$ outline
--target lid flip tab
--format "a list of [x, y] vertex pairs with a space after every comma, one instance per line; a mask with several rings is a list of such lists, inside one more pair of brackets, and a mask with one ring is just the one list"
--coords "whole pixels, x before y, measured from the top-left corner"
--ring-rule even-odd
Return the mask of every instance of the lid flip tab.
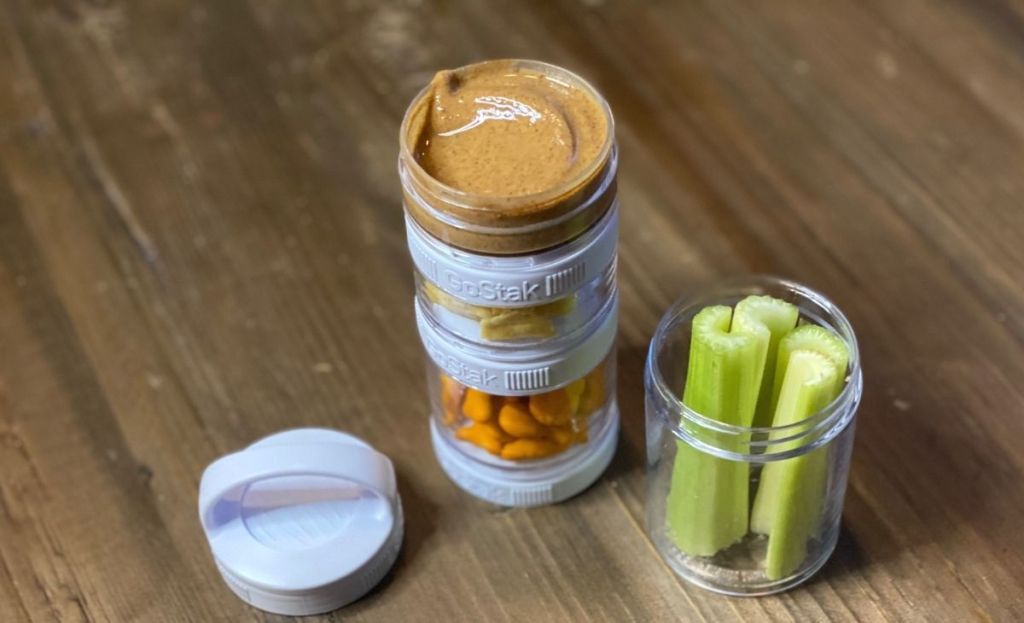
[[403, 534], [403, 516], [391, 460], [358, 438], [328, 429], [299, 429], [272, 435], [238, 452], [220, 458], [205, 469], [200, 485], [198, 514], [215, 560], [227, 584], [240, 598], [258, 608], [279, 614], [306, 615], [334, 610], [361, 597], [382, 579], [397, 558]]

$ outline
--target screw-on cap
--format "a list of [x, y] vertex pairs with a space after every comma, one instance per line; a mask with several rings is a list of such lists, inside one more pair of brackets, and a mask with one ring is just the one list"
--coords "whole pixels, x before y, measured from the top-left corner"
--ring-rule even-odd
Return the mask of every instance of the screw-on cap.
[[272, 435], [243, 450], [218, 459], [205, 470], [199, 489], [199, 516], [216, 563], [228, 586], [243, 600], [260, 609], [284, 615], [307, 615], [330, 611], [358, 599], [380, 581], [394, 563], [402, 542], [403, 516], [391, 460], [354, 436], [326, 429], [297, 429]]

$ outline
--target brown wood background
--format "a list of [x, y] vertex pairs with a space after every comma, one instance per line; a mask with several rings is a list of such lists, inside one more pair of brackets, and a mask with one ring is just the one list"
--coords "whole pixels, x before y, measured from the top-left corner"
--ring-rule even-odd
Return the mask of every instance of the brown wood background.
[[[236, 601], [215, 572], [195, 516], [197, 482], [206, 463], [273, 431], [307, 425], [338, 427], [362, 436], [394, 458], [409, 519], [404, 552], [382, 587], [329, 621], [1024, 620], [1024, 5], [1018, 0], [571, 2], [0, 0], [0, 621], [274, 620]], [[506, 55], [564, 63], [593, 80], [614, 106], [622, 155], [620, 399], [624, 430], [616, 459], [600, 483], [567, 504], [529, 511], [496, 509], [466, 496], [444, 478], [428, 445], [422, 364], [411, 308], [412, 285], [395, 170], [398, 123], [408, 100], [436, 69]], [[732, 600], [683, 585], [658, 559], [642, 532], [643, 460], [642, 364], [647, 341], [661, 313], [675, 298], [718, 276], [747, 272], [774, 272], [822, 289], [848, 311], [862, 342], [866, 382], [842, 537], [835, 557], [810, 585], [775, 598]]]

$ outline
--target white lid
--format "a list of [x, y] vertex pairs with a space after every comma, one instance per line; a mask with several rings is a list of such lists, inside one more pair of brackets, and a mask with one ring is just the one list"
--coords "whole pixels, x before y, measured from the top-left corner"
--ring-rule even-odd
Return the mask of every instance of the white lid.
[[615, 260], [618, 240], [618, 206], [614, 202], [606, 214], [584, 234], [568, 243], [536, 254], [520, 256], [494, 256], [477, 254], [452, 247], [428, 234], [410, 217], [406, 215], [407, 241], [414, 264], [422, 275], [449, 295], [470, 304], [488, 307], [523, 307], [539, 305], [566, 297], [605, 272]]
[[492, 465], [475, 459], [461, 450], [439, 427], [435, 418], [431, 418], [431, 436], [435, 454], [443, 470], [460, 488], [481, 499], [499, 505], [517, 507], [533, 507], [561, 502], [581, 492], [597, 480], [607, 467], [615, 453], [619, 428], [619, 417], [616, 403], [612, 400], [607, 407], [608, 411], [605, 426], [586, 444], [578, 446], [552, 458], [523, 464], [517, 467]]
[[428, 355], [439, 368], [461, 384], [494, 394], [505, 396], [529, 395], [560, 387], [579, 379], [601, 363], [612, 347], [617, 331], [617, 294], [604, 309], [596, 327], [587, 327], [591, 333], [577, 337], [578, 341], [553, 340], [536, 344], [516, 345], [513, 350], [485, 346], [462, 339], [431, 321], [423, 311], [419, 299], [415, 303], [416, 318], [421, 340]]
[[199, 491], [199, 516], [216, 563], [226, 583], [241, 599], [262, 610], [284, 615], [307, 615], [331, 611], [358, 599], [378, 583], [394, 563], [402, 542], [403, 516], [391, 460], [354, 436], [326, 429], [296, 429], [269, 436], [243, 450], [218, 459], [205, 469]]

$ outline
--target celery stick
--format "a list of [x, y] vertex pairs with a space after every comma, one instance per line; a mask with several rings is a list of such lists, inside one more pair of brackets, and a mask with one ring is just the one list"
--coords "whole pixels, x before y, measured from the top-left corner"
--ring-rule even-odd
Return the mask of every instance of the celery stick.
[[[770, 579], [780, 579], [794, 572], [806, 557], [807, 542], [817, 532], [823, 508], [827, 473], [827, 451], [823, 448], [802, 456], [766, 464], [763, 469], [750, 521], [752, 531], [769, 535], [768, 550], [765, 565], [766, 576]], [[805, 325], [794, 330], [780, 342], [776, 370], [774, 399], [775, 407], [774, 426], [783, 426], [797, 423], [815, 414], [833, 401], [842, 388], [848, 359], [848, 351], [841, 339], [830, 331], [815, 325]], [[779, 445], [777, 452], [792, 449], [806, 441], [798, 439]], [[786, 432], [786, 437], [799, 433], [798, 429]]]
[[799, 317], [799, 310], [794, 304], [768, 296], [749, 296], [736, 304], [733, 316], [731, 331], [735, 333], [747, 333], [752, 335], [758, 340], [760, 352], [759, 358], [763, 371], [762, 377], [756, 385], [758, 389], [758, 400], [752, 425], [756, 427], [766, 427], [771, 425], [773, 413], [771, 409], [774, 385], [775, 365], [779, 343], [784, 336], [794, 329]]
[[[782, 386], [783, 377], [791, 352], [798, 350], [808, 350], [817, 352], [830, 359], [840, 372], [840, 376], [836, 380], [835, 394], [838, 395], [844, 383], [849, 354], [846, 344], [834, 332], [819, 325], [807, 324], [799, 327], [790, 332], [779, 344], [775, 368], [774, 383], [771, 406], [770, 410], [774, 417], [778, 417], [776, 406]], [[781, 425], [773, 421], [774, 426]]]
[[765, 565], [765, 574], [768, 579], [775, 580], [784, 578], [796, 571], [807, 557], [807, 546], [810, 539], [814, 537], [820, 525], [824, 502], [827, 474], [827, 452], [825, 448], [819, 448], [807, 454], [781, 462], [787, 469], [779, 471], [780, 493], [776, 506], [777, 514], [774, 519], [775, 528], [769, 536]]
[[[741, 539], [747, 533], [749, 506], [749, 467], [746, 463], [722, 459], [703, 452], [682, 441], [677, 441], [677, 450], [666, 510], [666, 520], [671, 537], [682, 552], [696, 556], [711, 556]], [[725, 306], [712, 306], [701, 311], [693, 319], [687, 378], [683, 399], [684, 404], [706, 417], [730, 424], [750, 425], [757, 402], [756, 383], [760, 378], [757, 340], [750, 335], [730, 333], [732, 310]], [[698, 438], [728, 449], [740, 450], [738, 441], [715, 432], [697, 432]]]

